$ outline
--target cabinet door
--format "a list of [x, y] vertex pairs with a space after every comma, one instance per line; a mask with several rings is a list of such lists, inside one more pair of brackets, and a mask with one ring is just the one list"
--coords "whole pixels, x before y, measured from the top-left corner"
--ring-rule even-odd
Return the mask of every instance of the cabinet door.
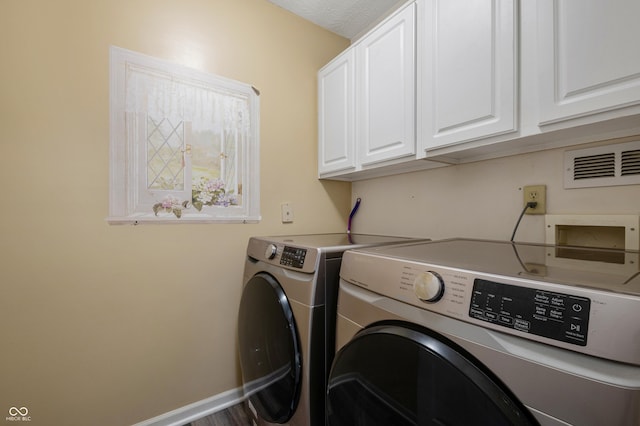
[[353, 50], [349, 49], [321, 69], [318, 74], [319, 117], [318, 166], [320, 176], [327, 173], [355, 168], [354, 91], [354, 55]]
[[538, 53], [540, 86], [539, 103], [540, 123], [545, 124], [640, 104], [640, 50], [637, 45], [640, 38], [640, 26], [637, 21], [640, 16], [640, 2], [636, 0], [538, 0]]
[[356, 46], [357, 79], [356, 137], [358, 142], [360, 163], [365, 165], [415, 154], [415, 4], [410, 4], [361, 40]]
[[420, 61], [418, 78], [419, 90], [418, 110], [419, 122], [419, 139], [425, 149], [433, 148], [515, 131], [517, 124], [517, 25], [515, 0], [424, 0], [418, 2], [418, 56]]

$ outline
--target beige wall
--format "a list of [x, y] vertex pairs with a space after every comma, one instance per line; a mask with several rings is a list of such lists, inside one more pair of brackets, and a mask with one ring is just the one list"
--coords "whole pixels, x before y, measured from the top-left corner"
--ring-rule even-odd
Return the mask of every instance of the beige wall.
[[[557, 149], [395, 176], [356, 182], [352, 185], [353, 197], [362, 197], [362, 204], [353, 222], [353, 231], [427, 237], [434, 239], [465, 237], [506, 240], [510, 238], [523, 206], [522, 186], [543, 184], [547, 186], [547, 213], [552, 214], [640, 214], [640, 185], [577, 189], [563, 189], [563, 149]], [[516, 234], [516, 241], [545, 242], [544, 216], [526, 214], [523, 218]], [[636, 140], [640, 140], [639, 136], [615, 141], [603, 141], [599, 144]]]
[[[316, 180], [316, 71], [349, 43], [262, 0], [101, 0], [24, 0], [3, 2], [0, 23], [0, 172], [3, 187], [0, 214], [0, 304], [0, 419], [4, 418], [11, 406], [28, 407], [32, 425], [123, 425], [141, 421], [239, 386], [235, 331], [246, 241], [252, 235], [343, 231], [350, 206], [350, 184]], [[261, 171], [262, 223], [255, 225], [175, 225], [109, 226], [104, 219], [108, 213], [109, 117], [108, 55], [111, 44], [252, 84], [261, 91]], [[292, 202], [296, 221], [289, 225], [280, 224], [280, 203]]]

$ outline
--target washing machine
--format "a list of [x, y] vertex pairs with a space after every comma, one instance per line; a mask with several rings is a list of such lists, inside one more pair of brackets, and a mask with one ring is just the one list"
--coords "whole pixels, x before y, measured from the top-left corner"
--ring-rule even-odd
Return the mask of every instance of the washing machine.
[[595, 426], [640, 425], [640, 280], [638, 252], [630, 252], [464, 239], [446, 240], [349, 251], [343, 257], [338, 303], [336, 353], [330, 373], [327, 394], [327, 422], [330, 426], [449, 425], [566, 425]]
[[286, 424], [298, 426], [311, 426], [324, 425], [326, 382], [335, 347], [335, 320], [339, 273], [343, 252], [350, 249], [412, 241], [408, 238], [357, 234], [329, 234], [259, 237], [252, 237], [248, 243], [244, 275], [244, 285], [238, 320], [239, 352], [243, 383], [249, 414], [255, 424]]

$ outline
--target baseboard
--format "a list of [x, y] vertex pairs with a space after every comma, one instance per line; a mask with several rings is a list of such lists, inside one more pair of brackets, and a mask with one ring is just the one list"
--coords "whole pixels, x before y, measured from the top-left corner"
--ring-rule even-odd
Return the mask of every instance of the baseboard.
[[188, 405], [172, 411], [136, 424], [133, 426], [182, 426], [193, 421], [225, 409], [236, 404], [243, 402], [245, 398], [241, 388], [236, 388]]

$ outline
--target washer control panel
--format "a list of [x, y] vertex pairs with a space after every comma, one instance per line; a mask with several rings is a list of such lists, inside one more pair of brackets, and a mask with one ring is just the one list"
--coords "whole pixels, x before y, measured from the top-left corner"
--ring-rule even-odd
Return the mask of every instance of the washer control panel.
[[499, 283], [481, 279], [474, 279], [469, 310], [469, 317], [489, 322], [504, 327], [572, 344], [583, 346], [587, 346], [587, 340], [591, 302], [589, 298], [576, 296], [547, 290], [535, 289]]

